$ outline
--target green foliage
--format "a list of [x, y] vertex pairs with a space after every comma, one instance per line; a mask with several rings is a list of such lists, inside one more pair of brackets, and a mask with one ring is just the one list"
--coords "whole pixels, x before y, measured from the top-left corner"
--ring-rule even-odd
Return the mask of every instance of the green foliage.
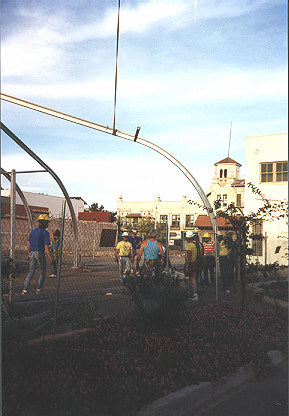
[[[106, 210], [105, 210], [103, 205], [98, 206], [100, 205], [97, 203], [92, 203], [89, 207], [89, 208], [84, 211], [89, 212], [109, 212]], [[110, 212], [110, 222], [115, 222], [116, 220], [116, 218], [117, 212], [115, 212], [109, 211]]]
[[72, 324], [74, 329], [77, 329], [89, 327], [93, 324], [93, 320], [95, 316], [95, 311], [96, 307], [94, 303], [89, 301], [85, 300], [84, 296], [82, 296], [80, 301], [76, 306], [76, 307], [75, 311], [72, 316]]
[[261, 273], [265, 278], [268, 274], [272, 275], [273, 274], [275, 278], [278, 277], [278, 270], [282, 270], [286, 267], [281, 265], [280, 266], [278, 262], [277, 261], [269, 264], [263, 265], [257, 260], [255, 263], [251, 263], [247, 264], [246, 270], [248, 274], [252, 274], [250, 275]]
[[[157, 237], [156, 237], [158, 241], [163, 241], [166, 237], [166, 229], [165, 224], [164, 224], [157, 222], [155, 223], [154, 219], [153, 219], [149, 217], [145, 218], [142, 218], [137, 227], [138, 231], [143, 237], [145, 239], [147, 238], [149, 233], [152, 229], [156, 229], [157, 235]], [[128, 230], [130, 228], [130, 232], [133, 228], [133, 227], [127, 227]]]
[[91, 212], [101, 212], [105, 211], [104, 208], [104, 206], [102, 205], [99, 207], [98, 203], [93, 203], [89, 206], [88, 211]]
[[252, 192], [260, 197], [263, 204], [255, 213], [252, 213], [247, 217], [249, 221], [256, 218], [261, 218], [265, 221], [271, 221], [278, 220], [281, 218], [288, 218], [288, 201], [282, 201], [272, 202], [266, 198], [264, 194], [254, 185], [250, 181], [247, 186], [252, 190]]
[[135, 304], [139, 317], [144, 324], [150, 327], [157, 327], [163, 330], [176, 326], [180, 323], [180, 313], [184, 306], [184, 302], [188, 299], [189, 295], [187, 288], [183, 283], [183, 281], [179, 274], [174, 270], [170, 270], [170, 272], [162, 271], [160, 265], [154, 268], [149, 267], [145, 267], [138, 273], [131, 275], [125, 279], [124, 284], [126, 289], [126, 293]]
[[[237, 281], [241, 283], [238, 287], [238, 300], [240, 308], [245, 306], [246, 263], [246, 255], [254, 254], [252, 250], [252, 240], [262, 240], [263, 236], [260, 234], [252, 234], [252, 226], [259, 220], [266, 221], [273, 221], [288, 217], [288, 201], [281, 201], [273, 202], [266, 198], [264, 194], [254, 185], [250, 181], [247, 185], [254, 194], [258, 195], [261, 205], [259, 209], [255, 212], [245, 215], [240, 207], [236, 207], [234, 203], [229, 204], [226, 208], [222, 208], [221, 199], [214, 201], [215, 215], [225, 219], [225, 223], [232, 226], [235, 235], [235, 239], [237, 246], [237, 256], [238, 260], [237, 275]], [[209, 211], [204, 205], [202, 209]], [[229, 244], [230, 236], [226, 242]], [[189, 202], [193, 204], [190, 200]]]
[[248, 187], [252, 190], [252, 192], [260, 197], [262, 205], [256, 212], [252, 212], [245, 216], [241, 208], [237, 207], [232, 203], [225, 209], [221, 209], [221, 204], [219, 199], [213, 203], [216, 211], [216, 215], [225, 219], [227, 223], [232, 225], [235, 234], [239, 252], [241, 256], [248, 254], [252, 240], [262, 240], [263, 236], [260, 234], [252, 234], [252, 226], [256, 220], [261, 219], [264, 221], [270, 221], [279, 220], [288, 216], [288, 204], [286, 201], [270, 202], [258, 188], [251, 183], [248, 183]]

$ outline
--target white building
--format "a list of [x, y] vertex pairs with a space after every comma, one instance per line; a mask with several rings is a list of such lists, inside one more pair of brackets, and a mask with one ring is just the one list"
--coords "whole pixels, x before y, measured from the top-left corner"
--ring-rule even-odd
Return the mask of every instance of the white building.
[[180, 201], [162, 201], [159, 195], [154, 201], [124, 201], [121, 195], [117, 202], [117, 215], [122, 225], [131, 225], [137, 228], [139, 221], [143, 218], [151, 218], [160, 223], [168, 223], [171, 239], [181, 239], [181, 232], [190, 229], [194, 226], [194, 222], [200, 210], [198, 207], [190, 204], [185, 195]]
[[244, 194], [245, 180], [240, 178], [240, 172], [241, 164], [237, 162], [229, 157], [228, 157], [216, 163], [215, 164], [215, 175], [212, 181], [212, 184], [206, 193], [209, 195], [208, 198], [213, 207], [214, 201], [221, 199], [222, 204], [222, 208], [226, 208], [229, 204], [233, 203], [240, 208], [244, 208]]
[[[258, 136], [250, 136], [246, 138], [246, 183], [251, 183], [256, 186], [269, 201], [274, 202], [288, 200], [288, 133], [276, 134]], [[260, 234], [267, 238], [253, 242], [254, 255], [252, 259], [254, 261], [258, 260], [261, 264], [278, 262], [280, 264], [288, 264], [287, 253], [288, 255], [288, 218], [269, 222], [260, 220], [255, 223], [253, 233]], [[256, 212], [261, 205], [261, 198], [246, 187], [245, 196], [245, 213]]]
[[[126, 201], [120, 196], [117, 202], [117, 215], [123, 225], [129, 224], [137, 228], [139, 221], [145, 217], [149, 217], [161, 223], [168, 223], [169, 233], [169, 238], [175, 240], [180, 240], [182, 235], [185, 231], [193, 229], [198, 216], [206, 214], [206, 211], [201, 208], [202, 204], [201, 199], [194, 201], [197, 204], [190, 204], [185, 195], [180, 201], [162, 201], [159, 195], [154, 201]], [[232, 202], [239, 207], [243, 207], [244, 203], [244, 188], [245, 180], [240, 178], [240, 163], [228, 157], [215, 164], [215, 174], [210, 187], [206, 193], [212, 206], [215, 200], [221, 199], [223, 208]]]
[[[45, 194], [28, 192], [23, 192], [29, 206], [36, 206], [41, 207], [48, 208], [50, 216], [57, 218], [61, 217], [62, 211], [62, 205], [65, 198], [63, 197], [54, 196]], [[76, 218], [78, 218], [78, 213], [83, 212], [86, 204], [84, 200], [80, 197], [71, 197], [70, 199], [75, 212]], [[1, 191], [1, 195], [4, 196], [10, 197], [10, 189], [5, 189]], [[22, 200], [20, 198], [18, 194], [16, 194], [16, 204], [22, 204]], [[70, 210], [67, 205], [66, 210], [66, 218], [71, 218]]]

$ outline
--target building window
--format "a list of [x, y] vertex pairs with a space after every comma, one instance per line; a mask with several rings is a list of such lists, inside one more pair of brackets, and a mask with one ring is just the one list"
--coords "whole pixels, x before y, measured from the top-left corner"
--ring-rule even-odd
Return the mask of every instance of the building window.
[[220, 170], [220, 178], [222, 178], [223, 174], [223, 170], [221, 168]]
[[273, 182], [273, 163], [262, 163], [261, 166], [261, 183], [264, 182]]
[[217, 200], [221, 200], [222, 199], [220, 194], [217, 195]]
[[166, 215], [160, 215], [160, 223], [162, 224], [166, 224], [168, 220], [168, 216]]
[[254, 221], [252, 229], [252, 243], [253, 255], [256, 256], [260, 256], [260, 258], [263, 254], [263, 242], [262, 238], [263, 228], [262, 220], [260, 219]]
[[227, 194], [224, 194], [223, 197], [223, 207], [227, 207]]
[[172, 221], [171, 228], [179, 228], [180, 226], [180, 215], [172, 215]]
[[276, 165], [276, 182], [287, 181], [288, 181], [288, 162], [277, 162]]
[[280, 162], [260, 163], [260, 182], [262, 183], [273, 182], [281, 182], [288, 181], [288, 163], [287, 161], [284, 161]]
[[237, 207], [241, 207], [242, 205], [241, 194], [237, 194], [236, 197], [236, 205]]
[[227, 178], [227, 169], [224, 169], [224, 178]]
[[194, 223], [194, 216], [192, 215], [186, 215], [186, 224], [185, 222], [186, 228], [188, 228], [193, 227]]

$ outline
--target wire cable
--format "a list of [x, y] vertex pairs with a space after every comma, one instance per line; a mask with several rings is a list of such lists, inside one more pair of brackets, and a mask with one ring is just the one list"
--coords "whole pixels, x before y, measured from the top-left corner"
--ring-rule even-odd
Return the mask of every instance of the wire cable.
[[119, 40], [119, 29], [120, 11], [120, 0], [118, 2], [118, 16], [117, 31], [117, 35], [116, 54], [116, 60], [115, 79], [115, 85], [114, 104], [114, 109], [113, 128], [113, 133], [114, 135], [116, 131], [115, 128], [116, 109], [116, 105], [117, 87], [117, 70], [118, 58]]

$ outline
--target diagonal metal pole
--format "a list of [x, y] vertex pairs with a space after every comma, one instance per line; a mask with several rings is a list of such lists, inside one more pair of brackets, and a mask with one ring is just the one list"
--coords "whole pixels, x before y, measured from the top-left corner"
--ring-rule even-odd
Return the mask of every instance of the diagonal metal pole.
[[[31, 212], [29, 206], [25, 197], [22, 191], [19, 186], [15, 183], [16, 192], [17, 192], [25, 208], [29, 223], [30, 229], [32, 232], [33, 228], [33, 221]], [[0, 168], [1, 172], [2, 175], [6, 177], [5, 178], [11, 182], [11, 177], [9, 173], [7, 172], [2, 168]]]
[[78, 234], [77, 223], [75, 214], [74, 209], [67, 191], [59, 177], [56, 174], [46, 163], [27, 146], [7, 127], [1, 122], [1, 129], [16, 143], [27, 153], [43, 167], [55, 180], [59, 186], [63, 193], [69, 207], [72, 219], [75, 238], [75, 242], [74, 263], [77, 267], [78, 259]]

